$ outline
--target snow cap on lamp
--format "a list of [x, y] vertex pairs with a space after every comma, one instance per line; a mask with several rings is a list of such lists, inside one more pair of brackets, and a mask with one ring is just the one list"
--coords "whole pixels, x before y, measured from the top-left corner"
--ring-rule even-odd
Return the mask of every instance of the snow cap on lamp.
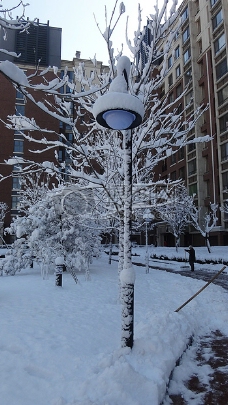
[[93, 114], [97, 122], [103, 127], [111, 129], [117, 129], [121, 130], [134, 128], [141, 124], [144, 113], [144, 106], [140, 99], [128, 93], [128, 79], [130, 72], [130, 62], [129, 57], [123, 56], [118, 60], [117, 67], [117, 75], [110, 85], [109, 92], [97, 99], [93, 107]]

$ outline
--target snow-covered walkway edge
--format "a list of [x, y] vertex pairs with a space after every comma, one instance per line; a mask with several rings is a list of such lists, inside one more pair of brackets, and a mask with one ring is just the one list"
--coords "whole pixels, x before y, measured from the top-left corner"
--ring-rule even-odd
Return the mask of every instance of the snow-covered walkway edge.
[[174, 311], [205, 284], [205, 282], [151, 269], [149, 274], [145, 274], [145, 268], [136, 266], [135, 303], [135, 337], [132, 351], [120, 348], [121, 309], [117, 299], [118, 294], [117, 261], [108, 266], [108, 255], [102, 255], [100, 259], [95, 260], [91, 268], [91, 281], [86, 282], [83, 275], [79, 275], [80, 284], [76, 285], [71, 275], [63, 273], [63, 288], [54, 286], [54, 275], [50, 275], [48, 280], [42, 280], [38, 268], [18, 273], [14, 277], [6, 276], [0, 278], [1, 323], [0, 334], [0, 389], [1, 405], [101, 405], [158, 405], [162, 402], [170, 374], [186, 347], [190, 336], [203, 335], [217, 329], [228, 336], [228, 317], [227, 313], [228, 295], [220, 286], [211, 285], [179, 312]]

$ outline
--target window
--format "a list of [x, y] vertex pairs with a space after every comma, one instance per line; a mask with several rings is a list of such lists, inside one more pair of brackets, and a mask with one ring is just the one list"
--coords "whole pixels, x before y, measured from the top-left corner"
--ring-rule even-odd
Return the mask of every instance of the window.
[[211, 0], [211, 6], [213, 7], [216, 3], [218, 0]]
[[71, 143], [73, 142], [73, 133], [68, 133], [67, 136], [68, 141]]
[[192, 81], [192, 69], [190, 69], [186, 71], [184, 75], [185, 86], [187, 86], [190, 81]]
[[212, 20], [212, 25], [214, 31], [223, 20], [223, 15], [222, 8], [215, 16]]
[[218, 91], [218, 104], [220, 105], [224, 103], [228, 98], [228, 86], [227, 84], [224, 88]]
[[181, 102], [177, 108], [176, 112], [177, 114], [181, 114], [183, 110], [182, 104]]
[[228, 189], [228, 172], [226, 172], [222, 174], [223, 189], [226, 190]]
[[22, 115], [23, 117], [25, 114], [25, 106], [23, 105], [16, 105], [16, 115], [18, 116]]
[[186, 7], [186, 8], [182, 14], [181, 17], [181, 23], [183, 23], [188, 17], [188, 7]]
[[13, 209], [17, 209], [19, 208], [20, 198], [19, 196], [12, 196], [11, 203], [11, 208]]
[[201, 31], [201, 22], [200, 18], [199, 18], [196, 23], [197, 27], [197, 35], [199, 35]]
[[14, 140], [14, 152], [18, 152], [23, 153], [23, 141], [19, 140]]
[[23, 168], [21, 164], [17, 163], [19, 164], [13, 165], [13, 169], [12, 170], [13, 172], [17, 172], [22, 171]]
[[173, 182], [174, 181], [176, 180], [176, 171], [172, 172], [171, 171], [170, 178]]
[[189, 187], [189, 194], [190, 196], [197, 195], [197, 183], [193, 184], [192, 183]]
[[225, 45], [225, 33], [223, 33], [214, 43], [215, 54], [217, 54]]
[[196, 149], [195, 143], [192, 143], [188, 144], [188, 153], [191, 152]]
[[174, 95], [172, 91], [169, 95], [168, 102], [171, 103], [174, 101]]
[[221, 160], [223, 161], [228, 159], [228, 143], [224, 143], [226, 144], [221, 145]]
[[24, 95], [18, 90], [16, 90], [16, 99], [24, 100]]
[[179, 64], [176, 68], [176, 78], [178, 78], [181, 74], [181, 68]]
[[172, 54], [168, 59], [168, 68], [171, 68], [172, 64]]
[[184, 147], [181, 147], [178, 151], [178, 161], [185, 159], [184, 158]]
[[58, 159], [61, 163], [63, 160], [63, 150], [59, 149], [58, 154]]
[[178, 44], [178, 47], [176, 47], [174, 55], [175, 59], [179, 58], [180, 56], [180, 47]]
[[183, 33], [182, 36], [183, 43], [185, 43], [189, 37], [190, 35], [189, 26], [188, 26]]
[[181, 167], [179, 170], [179, 178], [185, 180], [185, 167]]
[[174, 41], [176, 41], [180, 34], [179, 30], [177, 30], [174, 37]]
[[224, 116], [219, 119], [220, 133], [222, 133], [228, 130], [228, 114], [227, 112]]
[[191, 91], [187, 93], [185, 97], [185, 104], [187, 105], [192, 101], [193, 91]]
[[222, 76], [226, 74], [228, 70], [227, 67], [227, 60], [226, 58], [216, 66], [216, 79], [219, 80]]
[[188, 175], [190, 176], [195, 173], [196, 173], [196, 159], [192, 159], [194, 160], [190, 160], [190, 162], [188, 162]]
[[173, 82], [173, 76], [171, 73], [168, 77], [168, 81], [169, 87], [172, 86]]
[[180, 83], [176, 88], [176, 96], [179, 97], [182, 93], [182, 86]]
[[[171, 156], [171, 165], [175, 164], [176, 162], [176, 153], [173, 153]], [[174, 178], [172, 180], [177, 180], [176, 179], [177, 178], [175, 177], [175, 179]], [[176, 174], [176, 172], [172, 172], [175, 173], [175, 176], [176, 176]]]
[[21, 184], [20, 179], [19, 177], [13, 177], [12, 180], [12, 188], [15, 189], [19, 189], [21, 188]]
[[184, 52], [183, 59], [184, 59], [184, 63], [187, 63], [191, 56], [191, 52], [190, 47]]

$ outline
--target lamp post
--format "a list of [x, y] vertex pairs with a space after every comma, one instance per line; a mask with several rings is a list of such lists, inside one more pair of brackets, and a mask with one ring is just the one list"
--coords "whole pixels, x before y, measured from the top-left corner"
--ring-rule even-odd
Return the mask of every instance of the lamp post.
[[123, 56], [118, 60], [117, 67], [117, 75], [110, 85], [109, 92], [97, 99], [93, 107], [93, 114], [97, 122], [103, 127], [115, 130], [121, 130], [123, 135], [124, 167], [124, 265], [120, 275], [121, 287], [122, 313], [122, 334], [121, 341], [123, 347], [133, 347], [134, 324], [134, 290], [135, 274], [132, 266], [131, 249], [131, 231], [132, 209], [132, 134], [131, 130], [141, 124], [144, 113], [144, 107], [142, 102], [136, 96], [129, 94], [128, 81], [131, 66], [129, 58]]

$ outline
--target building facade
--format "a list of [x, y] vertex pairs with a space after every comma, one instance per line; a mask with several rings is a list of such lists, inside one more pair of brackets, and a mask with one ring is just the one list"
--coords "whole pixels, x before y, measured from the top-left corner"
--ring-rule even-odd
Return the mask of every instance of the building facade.
[[[179, 8], [174, 22], [169, 26], [168, 31], [176, 31], [175, 39], [167, 61], [167, 67], [168, 73], [161, 87], [161, 98], [168, 96], [168, 101], [171, 103], [178, 99], [174, 105], [178, 112], [182, 111], [186, 120], [200, 106], [208, 107], [197, 123], [194, 130], [189, 135], [189, 140], [207, 135], [213, 138], [207, 143], [198, 142], [189, 144], [163, 161], [156, 170], [156, 176], [165, 179], [169, 176], [171, 180], [183, 179], [190, 195], [195, 195], [195, 204], [200, 207], [201, 221], [205, 215], [210, 212], [210, 203], [214, 203], [222, 207], [228, 198], [228, 66], [227, 62], [228, 56], [228, 0], [184, 0]], [[210, 240], [213, 245], [228, 245], [228, 216], [218, 209], [217, 215], [218, 219], [217, 226], [210, 232]], [[163, 224], [157, 225], [157, 236], [159, 244], [173, 244], [173, 239], [167, 227]], [[184, 245], [189, 244], [202, 245], [204, 239], [191, 226], [182, 241]], [[182, 98], [178, 100], [183, 91], [184, 93]], [[162, 49], [162, 41], [159, 48]]]

